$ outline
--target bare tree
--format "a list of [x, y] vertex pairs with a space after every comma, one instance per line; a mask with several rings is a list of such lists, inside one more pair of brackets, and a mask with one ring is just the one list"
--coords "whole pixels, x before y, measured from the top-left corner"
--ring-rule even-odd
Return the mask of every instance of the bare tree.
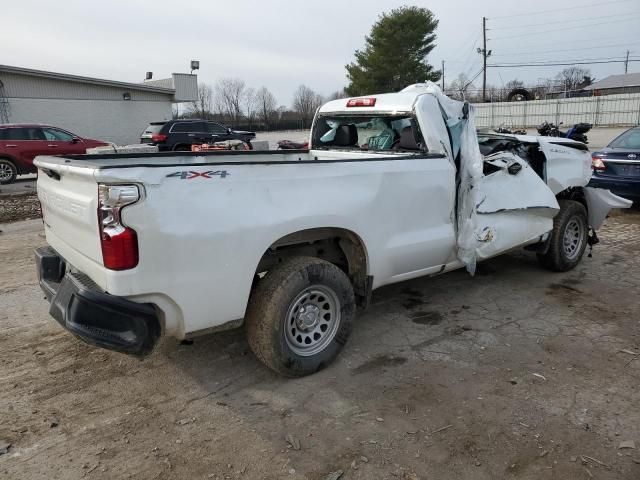
[[271, 119], [277, 110], [276, 106], [277, 104], [274, 96], [267, 88], [263, 86], [256, 93], [256, 100], [258, 113], [257, 114], [259, 119], [263, 124], [265, 129], [269, 129]]
[[253, 88], [250, 87], [245, 90], [244, 95], [244, 106], [245, 116], [247, 120], [250, 127], [253, 126], [254, 122], [255, 122], [259, 112], [259, 106], [257, 98], [257, 91]]
[[593, 83], [593, 77], [592, 79], [590, 70], [576, 66], [571, 66], [563, 70], [556, 76], [556, 80], [561, 84], [561, 88], [566, 92], [580, 89]]
[[228, 117], [234, 126], [238, 124], [243, 112], [243, 103], [245, 99], [245, 82], [239, 79], [231, 78], [222, 78], [216, 83], [215, 90], [215, 98], [216, 104], [220, 112]]
[[344, 88], [341, 89], [336, 91], [330, 94], [326, 99], [326, 101], [335, 100], [344, 98], [349, 97], [349, 96]]
[[548, 79], [539, 79], [538, 84], [533, 88], [534, 97], [538, 99], [546, 99], [548, 95], [557, 90], [556, 86], [557, 82], [552, 79], [546, 78]]
[[473, 89], [473, 84], [469, 80], [466, 74], [460, 73], [457, 78], [457, 79], [452, 82], [447, 89], [450, 96], [458, 100], [466, 100], [468, 96], [469, 89]]
[[314, 114], [317, 109], [323, 102], [323, 98], [308, 87], [304, 85], [300, 85], [296, 91], [293, 102], [293, 109], [299, 114], [303, 128], [309, 127]]
[[208, 118], [212, 115], [213, 101], [213, 95], [211, 86], [207, 84], [201, 83], [198, 86], [198, 93], [197, 100], [188, 104], [187, 113], [191, 116], [199, 118]]

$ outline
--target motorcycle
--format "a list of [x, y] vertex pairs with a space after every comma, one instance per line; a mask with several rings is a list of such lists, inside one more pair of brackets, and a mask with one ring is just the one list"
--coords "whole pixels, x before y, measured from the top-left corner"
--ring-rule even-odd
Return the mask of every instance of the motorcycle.
[[509, 128], [502, 125], [501, 126], [494, 129], [496, 133], [506, 134], [521, 135], [527, 135], [527, 132], [524, 130], [513, 130]]
[[295, 142], [288, 140], [282, 140], [277, 142], [278, 150], [304, 150], [309, 149], [308, 142]]
[[586, 134], [592, 127], [592, 125], [587, 123], [578, 123], [572, 126], [568, 131], [564, 132], [559, 129], [559, 126], [563, 125], [563, 122], [556, 126], [557, 125], [545, 121], [537, 128], [539, 135], [544, 136], [569, 138], [583, 143], [587, 144], [588, 140]]

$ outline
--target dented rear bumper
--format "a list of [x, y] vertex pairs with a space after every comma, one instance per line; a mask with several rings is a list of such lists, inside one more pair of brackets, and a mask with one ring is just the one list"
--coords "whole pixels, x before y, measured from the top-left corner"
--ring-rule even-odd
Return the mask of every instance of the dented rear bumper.
[[79, 338], [93, 345], [123, 353], [143, 356], [151, 352], [160, 337], [161, 327], [155, 310], [152, 305], [134, 302], [102, 291], [88, 276], [78, 272], [67, 271], [65, 260], [49, 247], [35, 249], [36, 266], [40, 285], [51, 305], [49, 313], [59, 324]]

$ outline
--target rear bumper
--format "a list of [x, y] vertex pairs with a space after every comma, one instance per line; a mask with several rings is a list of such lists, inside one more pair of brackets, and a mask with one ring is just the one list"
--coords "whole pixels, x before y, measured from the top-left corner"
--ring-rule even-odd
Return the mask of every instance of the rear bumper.
[[51, 305], [49, 312], [61, 326], [89, 344], [124, 353], [143, 356], [151, 352], [160, 337], [161, 329], [155, 309], [150, 305], [135, 302], [103, 292], [90, 278], [81, 273], [66, 271], [65, 261], [51, 247], [43, 247], [35, 250], [35, 256], [39, 282], [42, 289]]
[[609, 177], [601, 177], [593, 175], [588, 185], [590, 187], [600, 188], [609, 190], [613, 193], [622, 197], [631, 199], [635, 201], [640, 200], [640, 178], [636, 179]]

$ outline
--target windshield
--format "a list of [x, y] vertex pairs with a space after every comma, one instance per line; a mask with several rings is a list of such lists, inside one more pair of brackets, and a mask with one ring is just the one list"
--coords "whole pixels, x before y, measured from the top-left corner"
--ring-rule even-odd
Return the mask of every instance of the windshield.
[[628, 130], [612, 141], [609, 145], [610, 148], [638, 149], [640, 149], [640, 128], [633, 128]]
[[312, 140], [312, 148], [329, 148], [354, 149], [376, 151], [421, 151], [422, 138], [417, 123], [413, 117], [409, 115], [350, 116], [324, 116], [319, 116], [313, 127]]

